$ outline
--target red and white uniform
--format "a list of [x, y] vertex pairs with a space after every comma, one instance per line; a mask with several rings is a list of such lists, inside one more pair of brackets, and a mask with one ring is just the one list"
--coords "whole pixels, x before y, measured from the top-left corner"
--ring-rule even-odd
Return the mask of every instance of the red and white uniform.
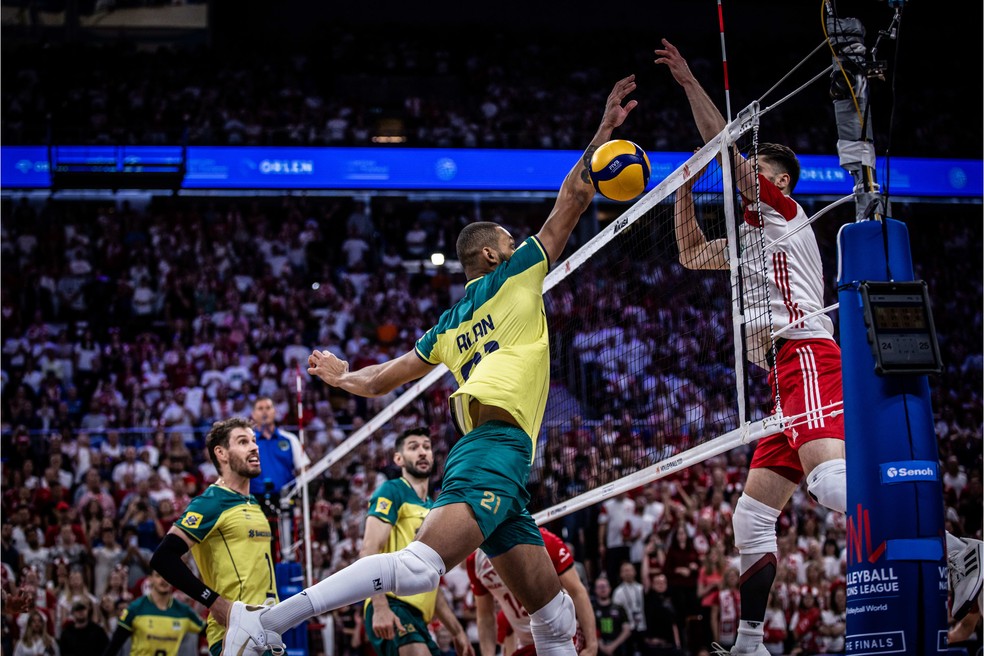
[[[755, 203], [747, 200], [740, 236], [742, 243], [743, 277], [748, 323], [748, 360], [768, 368], [766, 357], [771, 347], [769, 315], [771, 309], [772, 331], [791, 326], [780, 337], [784, 342], [777, 353], [775, 369], [770, 369], [770, 384], [775, 392], [777, 382], [783, 417], [798, 417], [784, 433], [759, 440], [751, 466], [771, 468], [797, 483], [803, 474], [796, 450], [805, 442], [821, 438], [844, 438], [842, 411], [842, 394], [840, 350], [833, 338], [833, 323], [825, 313], [804, 319], [806, 315], [824, 308], [822, 263], [816, 239], [803, 208], [760, 174], [761, 213], [756, 212]], [[759, 232], [760, 225], [764, 231], [765, 253], [763, 258]]]
[[[491, 561], [482, 550], [477, 550], [468, 557], [466, 564], [473, 594], [477, 596], [492, 594], [497, 601], [503, 614], [515, 633], [517, 650], [522, 647], [533, 644], [529, 615], [504, 584], [492, 565]], [[574, 563], [573, 556], [560, 538], [542, 527], [540, 531], [544, 540], [547, 551], [558, 575], [562, 574], [572, 567]]]
[[[766, 355], [770, 347], [769, 309], [771, 309], [772, 330], [777, 330], [794, 325], [780, 336], [785, 339], [833, 339], [833, 323], [825, 313], [803, 320], [805, 315], [823, 308], [823, 268], [818, 246], [812, 227], [807, 225], [808, 217], [802, 207], [760, 174], [761, 217], [756, 211], [755, 202], [746, 200], [744, 223], [739, 231], [742, 244], [743, 279], [746, 308], [749, 360], [767, 369]], [[758, 228], [764, 224], [765, 257], [763, 258]], [[777, 238], [782, 240], [770, 246]]]

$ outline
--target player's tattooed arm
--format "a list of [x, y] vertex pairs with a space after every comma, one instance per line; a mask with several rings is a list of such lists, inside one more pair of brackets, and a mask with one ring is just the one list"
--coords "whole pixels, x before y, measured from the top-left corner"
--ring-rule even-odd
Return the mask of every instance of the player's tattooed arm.
[[590, 171], [591, 160], [595, 151], [599, 147], [591, 143], [585, 151], [582, 159], [583, 165], [580, 175], [583, 182], [587, 184], [591, 184]]

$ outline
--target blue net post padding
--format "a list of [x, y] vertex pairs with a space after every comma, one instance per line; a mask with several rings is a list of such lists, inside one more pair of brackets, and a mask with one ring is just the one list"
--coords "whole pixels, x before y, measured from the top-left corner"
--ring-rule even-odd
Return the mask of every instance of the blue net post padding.
[[[840, 268], [839, 290], [848, 494], [847, 498], [848, 556], [846, 654], [933, 654], [946, 652], [947, 608], [947, 563], [945, 555], [943, 502], [928, 378], [924, 375], [878, 376], [868, 337], [858, 282], [887, 280], [889, 270], [894, 281], [912, 281], [913, 273], [907, 228], [901, 222], [885, 219], [844, 225], [838, 237]], [[923, 473], [900, 483], [896, 471], [907, 466]]]

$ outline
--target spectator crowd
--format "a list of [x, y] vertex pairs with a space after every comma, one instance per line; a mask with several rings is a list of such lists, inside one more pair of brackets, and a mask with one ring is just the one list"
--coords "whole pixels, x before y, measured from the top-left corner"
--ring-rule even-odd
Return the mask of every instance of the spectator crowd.
[[[185, 504], [217, 476], [202, 449], [203, 432], [215, 419], [248, 414], [257, 395], [273, 397], [280, 425], [297, 425], [294, 379], [302, 377], [306, 448], [313, 461], [341, 442], [394, 397], [356, 399], [308, 379], [303, 363], [313, 347], [331, 350], [357, 368], [402, 354], [461, 291], [461, 274], [419, 265], [415, 245], [436, 248], [471, 217], [455, 204], [279, 198], [266, 200], [157, 199], [144, 206], [64, 201], [4, 201], [2, 229], [2, 571], [7, 589], [26, 584], [36, 596], [37, 611], [4, 618], [5, 649], [40, 631], [57, 641], [78, 612], [110, 634], [120, 609], [141, 590], [151, 553]], [[649, 273], [614, 260], [550, 294], [548, 306], [554, 331], [554, 397], [574, 399], [546, 419], [531, 480], [534, 511], [673, 455], [735, 422], [725, 392], [713, 386], [727, 354], [716, 351], [729, 308], [702, 307], [692, 295], [728, 296], [726, 278], [688, 288], [677, 266], [656, 245]], [[600, 605], [611, 595], [632, 633], [614, 653], [630, 656], [675, 641], [695, 653], [711, 642], [732, 640], [738, 606], [730, 516], [747, 471], [748, 453], [742, 448], [553, 523], [552, 528], [569, 542]], [[956, 535], [981, 535], [981, 333], [980, 225], [957, 207], [944, 220], [913, 204], [902, 208], [911, 230], [917, 275], [931, 282], [946, 371], [932, 384], [949, 528]], [[841, 651], [844, 607], [844, 517], [828, 514], [805, 495], [797, 494], [781, 528], [779, 574], [770, 609], [770, 649], [777, 653]], [[344, 460], [313, 488], [312, 517], [316, 579], [348, 563], [358, 554], [365, 504], [375, 486], [393, 473], [389, 448], [400, 430], [421, 423], [432, 426], [438, 463], [456, 439], [445, 408], [450, 379], [443, 380]], [[532, 205], [486, 210], [519, 236], [530, 232], [542, 208]], [[330, 619], [337, 653], [358, 648], [358, 616], [351, 608]], [[463, 619], [469, 618], [468, 589], [452, 575], [446, 585]], [[817, 226], [822, 250], [830, 254], [836, 225]], [[768, 390], [761, 380], [753, 400], [760, 412], [769, 406]], [[627, 372], [639, 376], [636, 384], [618, 386]], [[642, 354], [655, 364], [633, 372]]]

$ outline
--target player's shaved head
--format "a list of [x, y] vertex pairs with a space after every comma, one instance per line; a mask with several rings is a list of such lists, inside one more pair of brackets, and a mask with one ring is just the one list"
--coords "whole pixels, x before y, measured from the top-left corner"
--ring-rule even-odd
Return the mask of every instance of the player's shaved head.
[[499, 251], [499, 240], [503, 230], [497, 223], [485, 221], [478, 221], [464, 227], [458, 237], [456, 244], [456, 250], [459, 261], [464, 269], [469, 270], [477, 266], [480, 261], [480, 256], [484, 248], [488, 247]]

